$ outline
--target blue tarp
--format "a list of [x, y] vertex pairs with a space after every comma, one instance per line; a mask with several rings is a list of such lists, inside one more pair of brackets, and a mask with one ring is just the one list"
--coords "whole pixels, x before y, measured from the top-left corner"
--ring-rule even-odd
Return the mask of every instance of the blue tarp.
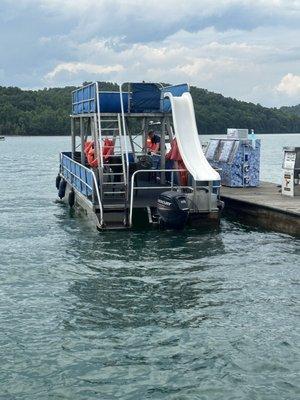
[[161, 91], [157, 84], [151, 83], [131, 83], [131, 89], [130, 112], [134, 113], [153, 112], [160, 112], [160, 105]]
[[[120, 93], [118, 92], [100, 92], [99, 95], [100, 107], [100, 111], [110, 113], [110, 112], [117, 113], [121, 113], [121, 108]], [[127, 92], [123, 93], [122, 93], [124, 112], [128, 112], [128, 97], [129, 97]]]
[[168, 92], [169, 92], [175, 96], [181, 96], [184, 92], [189, 92], [189, 88], [188, 84], [178, 84], [180, 85], [175, 85], [164, 87], [161, 91], [161, 109], [160, 107], [161, 112], [170, 112], [171, 110], [171, 104], [169, 99], [168, 98], [164, 98], [164, 94]]
[[92, 113], [96, 111], [95, 92], [96, 92], [95, 85], [96, 84], [92, 84], [78, 89], [72, 93], [72, 114]]
[[[151, 83], [131, 83], [131, 93], [125, 92], [123, 94], [123, 103], [125, 112], [137, 113], [158, 112], [171, 112], [171, 107], [169, 99], [164, 99], [164, 93], [170, 92], [175, 96], [180, 96], [185, 92], [189, 92], [189, 86], [186, 84], [175, 85], [162, 88], [159, 84]], [[96, 90], [96, 84], [91, 84], [78, 89], [72, 93], [72, 113], [75, 114], [93, 113], [97, 111]], [[107, 92], [99, 92], [100, 110], [102, 112], [113, 113], [120, 113], [121, 111], [120, 97], [119, 92]]]
[[[72, 93], [72, 113], [76, 115], [79, 114], [89, 113], [93, 113], [97, 111], [96, 91], [95, 84], [78, 89]], [[99, 95], [100, 108], [101, 112], [121, 113], [121, 107], [120, 96], [119, 92], [100, 92]], [[129, 96], [128, 93], [123, 93], [123, 101], [124, 111], [128, 113], [128, 100]]]

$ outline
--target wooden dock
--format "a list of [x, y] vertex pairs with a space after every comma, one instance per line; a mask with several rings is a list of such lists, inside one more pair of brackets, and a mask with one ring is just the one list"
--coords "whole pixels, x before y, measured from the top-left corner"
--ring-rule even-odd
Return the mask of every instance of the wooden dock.
[[264, 228], [297, 236], [300, 236], [300, 196], [293, 197], [283, 196], [278, 185], [266, 182], [261, 182], [259, 187], [253, 188], [233, 188], [222, 186], [221, 191], [221, 197], [225, 204], [225, 211], [233, 215], [242, 222], [253, 225], [258, 225]]

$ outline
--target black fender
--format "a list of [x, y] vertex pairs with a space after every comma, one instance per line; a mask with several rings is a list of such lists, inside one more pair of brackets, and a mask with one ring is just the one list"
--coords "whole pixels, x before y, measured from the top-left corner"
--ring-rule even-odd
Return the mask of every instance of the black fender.
[[61, 179], [62, 179], [60, 175], [58, 174], [56, 178], [55, 184], [57, 189], [58, 190], [59, 190], [59, 186]]
[[73, 189], [73, 187], [69, 193], [68, 198], [68, 203], [71, 208], [74, 206], [75, 202], [75, 193]]
[[61, 178], [59, 185], [58, 196], [61, 200], [62, 199], [65, 197], [66, 187], [67, 183], [66, 180], [62, 179]]

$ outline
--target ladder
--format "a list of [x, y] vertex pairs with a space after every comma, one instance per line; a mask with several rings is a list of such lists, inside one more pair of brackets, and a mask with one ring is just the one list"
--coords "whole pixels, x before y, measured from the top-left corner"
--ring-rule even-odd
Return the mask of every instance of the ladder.
[[[97, 113], [95, 128], [97, 138], [99, 142], [99, 149], [102, 153], [100, 160], [99, 178], [101, 198], [103, 211], [103, 227], [107, 229], [124, 229], [128, 224], [127, 189], [127, 178], [124, 151], [124, 137], [122, 134], [121, 114], [116, 114], [107, 117], [101, 118], [100, 113]], [[112, 139], [113, 144], [104, 144], [107, 138]]]

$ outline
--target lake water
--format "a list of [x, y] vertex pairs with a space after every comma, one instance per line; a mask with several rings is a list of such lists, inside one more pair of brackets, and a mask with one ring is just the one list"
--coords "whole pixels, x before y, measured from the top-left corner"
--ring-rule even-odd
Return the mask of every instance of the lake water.
[[[299, 293], [300, 241], [287, 235], [250, 228], [231, 220], [223, 219], [220, 232], [198, 233], [195, 229], [182, 232], [113, 232], [99, 233], [90, 230], [84, 219], [73, 216], [65, 206], [54, 203], [56, 195], [54, 182], [58, 167], [58, 152], [69, 149], [69, 138], [9, 138], [0, 144], [0, 375], [0, 400], [27, 399], [92, 399], [111, 400], [115, 399], [220, 400], [248, 399], [271, 400], [294, 400], [299, 397]], [[262, 179], [279, 183], [283, 145], [300, 145], [299, 135], [262, 135]]]

